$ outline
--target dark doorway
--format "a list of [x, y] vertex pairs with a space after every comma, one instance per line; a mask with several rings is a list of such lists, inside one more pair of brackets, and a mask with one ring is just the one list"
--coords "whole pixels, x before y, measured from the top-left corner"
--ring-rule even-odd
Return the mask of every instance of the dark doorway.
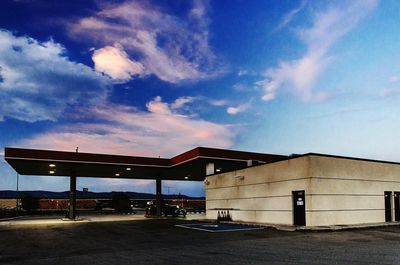
[[385, 202], [385, 221], [387, 222], [391, 222], [392, 220], [391, 197], [392, 192], [388, 191], [386, 191], [384, 192]]
[[306, 191], [303, 190], [299, 191], [292, 191], [293, 207], [293, 223], [294, 225], [305, 226], [306, 224], [305, 205], [305, 192]]
[[395, 221], [400, 221], [400, 192], [394, 192], [394, 200], [395, 216]]

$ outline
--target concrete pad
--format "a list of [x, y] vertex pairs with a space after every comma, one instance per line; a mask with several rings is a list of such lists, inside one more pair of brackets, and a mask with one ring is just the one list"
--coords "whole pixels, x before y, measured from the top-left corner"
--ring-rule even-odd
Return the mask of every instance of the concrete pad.
[[75, 220], [65, 219], [67, 218], [62, 218], [58, 216], [44, 217], [26, 216], [15, 219], [10, 220], [0, 221], [0, 226], [14, 226], [37, 225], [62, 224], [71, 224], [93, 222], [111, 222], [126, 221], [143, 220], [147, 218], [143, 215], [93, 215], [93, 216], [90, 215], [86, 216], [80, 217]]
[[185, 218], [179, 217], [178, 218], [172, 217], [147, 217], [143, 214], [127, 214], [87, 215], [83, 215], [74, 220], [69, 219], [62, 216], [23, 216], [11, 218], [4, 219], [0, 220], [0, 226], [11, 226], [38, 225], [61, 224], [71, 224], [93, 222], [110, 222], [129, 221], [133, 221], [151, 219], [168, 219], [191, 220], [195, 220], [200, 221], [205, 219], [205, 213], [201, 213], [199, 214], [187, 214]]

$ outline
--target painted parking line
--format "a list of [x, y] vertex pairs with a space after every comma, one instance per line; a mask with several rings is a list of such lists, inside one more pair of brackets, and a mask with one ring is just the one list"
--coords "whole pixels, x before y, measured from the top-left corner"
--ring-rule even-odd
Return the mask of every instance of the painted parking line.
[[264, 229], [264, 227], [248, 225], [236, 224], [226, 224], [208, 223], [204, 223], [200, 224], [198, 223], [196, 224], [190, 224], [176, 225], [174, 226], [189, 229], [191, 229], [209, 232], [229, 232], [240, 231], [257, 230]]

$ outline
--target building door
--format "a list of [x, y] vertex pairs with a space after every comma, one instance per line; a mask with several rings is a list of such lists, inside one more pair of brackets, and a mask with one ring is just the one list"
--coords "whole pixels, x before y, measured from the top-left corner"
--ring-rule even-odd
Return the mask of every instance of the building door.
[[303, 190], [301, 191], [292, 191], [293, 207], [293, 223], [294, 225], [305, 226], [306, 224], [305, 204], [305, 191]]
[[386, 191], [384, 192], [385, 202], [385, 221], [387, 222], [391, 222], [392, 220], [392, 213], [391, 200], [391, 196], [392, 192], [388, 191]]
[[395, 216], [395, 221], [400, 221], [400, 192], [394, 192], [394, 200]]

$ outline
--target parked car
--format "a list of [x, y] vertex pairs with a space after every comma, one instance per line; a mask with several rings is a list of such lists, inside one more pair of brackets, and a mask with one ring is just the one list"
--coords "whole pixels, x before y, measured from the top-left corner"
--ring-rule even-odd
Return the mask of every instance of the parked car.
[[166, 216], [171, 215], [175, 217], [179, 216], [180, 215], [184, 217], [185, 217], [187, 212], [186, 209], [183, 208], [177, 205], [165, 205], [162, 210], [163, 215]]
[[[187, 212], [186, 209], [183, 208], [177, 205], [171, 205], [163, 204], [161, 210], [161, 214], [165, 216], [172, 216], [176, 217], [180, 215], [184, 217], [185, 217]], [[148, 206], [146, 209], [146, 215], [150, 216], [152, 215], [156, 215], [157, 213], [157, 209], [156, 205], [152, 202], [150, 202], [149, 201]]]

